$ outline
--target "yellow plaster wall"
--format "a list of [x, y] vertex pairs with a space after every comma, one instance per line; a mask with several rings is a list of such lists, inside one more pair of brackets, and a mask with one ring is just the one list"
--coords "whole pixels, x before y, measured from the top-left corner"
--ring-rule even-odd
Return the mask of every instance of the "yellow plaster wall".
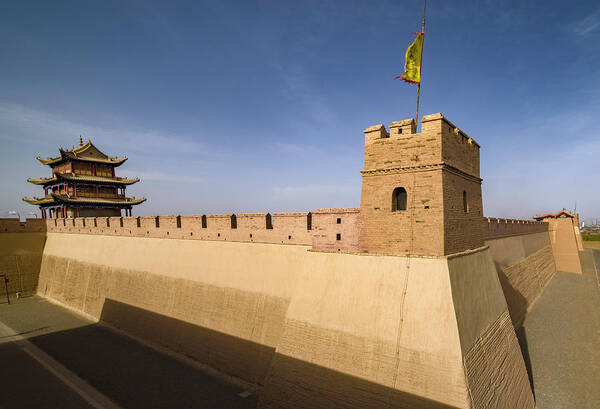
[[[43, 251], [46, 238], [44, 233], [0, 233], [0, 274], [6, 274], [9, 280], [8, 285], [9, 296], [13, 297], [18, 292], [24, 295], [30, 295], [35, 293], [38, 282], [38, 278]], [[0, 278], [0, 299], [5, 300], [5, 284]]]
[[513, 323], [516, 328], [520, 326], [526, 314], [532, 307], [552, 278], [556, 271], [549, 234], [548, 232], [537, 233], [489, 239], [485, 242], [489, 248], [504, 294]]
[[549, 219], [549, 231], [556, 268], [559, 271], [580, 274], [582, 274], [581, 262], [579, 256], [579, 249], [576, 231], [572, 219], [568, 218]]
[[[38, 292], [141, 337], [187, 355], [224, 372], [265, 387], [261, 392], [261, 407], [377, 408], [385, 401], [400, 407], [482, 407], [483, 401], [500, 397], [507, 406], [521, 404], [516, 395], [529, 402], [527, 378], [518, 369], [524, 365], [512, 338], [515, 330], [502, 325], [506, 309], [488, 250], [453, 258], [415, 258], [311, 252], [308, 246], [49, 233], [40, 274]], [[510, 382], [487, 384], [487, 376], [498, 381], [507, 369], [511, 374]], [[475, 398], [469, 394], [470, 386], [486, 392]], [[501, 359], [490, 345], [496, 345], [509, 359]], [[486, 305], [480, 305], [480, 292], [486, 292]]]

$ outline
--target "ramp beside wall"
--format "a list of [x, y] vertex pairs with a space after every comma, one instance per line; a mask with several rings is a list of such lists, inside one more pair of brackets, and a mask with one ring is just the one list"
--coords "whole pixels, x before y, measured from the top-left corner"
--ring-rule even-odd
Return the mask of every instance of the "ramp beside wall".
[[493, 238], [486, 240], [485, 244], [489, 246], [492, 257], [508, 306], [513, 324], [516, 328], [520, 326], [526, 314], [539, 297], [554, 275], [556, 270], [548, 231], [539, 233], [525, 234]]

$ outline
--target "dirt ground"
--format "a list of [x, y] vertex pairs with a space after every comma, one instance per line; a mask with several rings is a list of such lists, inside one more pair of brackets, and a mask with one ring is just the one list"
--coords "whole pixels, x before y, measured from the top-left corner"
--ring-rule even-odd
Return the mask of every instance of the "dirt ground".
[[583, 241], [583, 244], [584, 248], [600, 249], [600, 241]]

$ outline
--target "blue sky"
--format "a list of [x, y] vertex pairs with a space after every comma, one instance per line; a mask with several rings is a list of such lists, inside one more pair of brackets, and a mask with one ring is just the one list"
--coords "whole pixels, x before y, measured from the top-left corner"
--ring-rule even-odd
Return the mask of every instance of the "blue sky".
[[[0, 6], [0, 177], [3, 193], [0, 197], [0, 217], [10, 210], [35, 211], [20, 198], [41, 194], [41, 188], [26, 183], [26, 178], [49, 175], [49, 169], [35, 161], [35, 156], [56, 156], [59, 146], [72, 147], [83, 134], [109, 155], [128, 155], [129, 161], [117, 170], [119, 175], [138, 176], [143, 180], [127, 190], [130, 195], [150, 199], [134, 211], [134, 215], [310, 210], [322, 207], [359, 206], [365, 127], [413, 117], [417, 87], [392, 79], [402, 72], [404, 53], [421, 23], [423, 1], [171, 1], [3, 2]], [[423, 62], [422, 113], [440, 112], [480, 143], [485, 216], [529, 218], [535, 213], [574, 207], [575, 200], [584, 219], [600, 218], [600, 6], [594, 1], [429, 1]]]

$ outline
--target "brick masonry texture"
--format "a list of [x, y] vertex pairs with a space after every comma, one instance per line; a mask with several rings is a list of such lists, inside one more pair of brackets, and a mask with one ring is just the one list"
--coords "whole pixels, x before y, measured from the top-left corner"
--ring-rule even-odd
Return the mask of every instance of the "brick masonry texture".
[[[365, 167], [363, 171], [363, 184], [361, 198], [361, 213], [360, 248], [369, 252], [392, 254], [445, 255], [483, 246], [481, 227], [482, 214], [481, 181], [479, 177], [479, 145], [440, 114], [423, 116], [422, 133], [413, 133], [414, 128], [406, 129], [392, 126], [390, 135], [381, 124], [365, 130]], [[394, 208], [393, 195], [396, 188], [404, 188], [407, 193], [407, 205], [405, 210]]]

